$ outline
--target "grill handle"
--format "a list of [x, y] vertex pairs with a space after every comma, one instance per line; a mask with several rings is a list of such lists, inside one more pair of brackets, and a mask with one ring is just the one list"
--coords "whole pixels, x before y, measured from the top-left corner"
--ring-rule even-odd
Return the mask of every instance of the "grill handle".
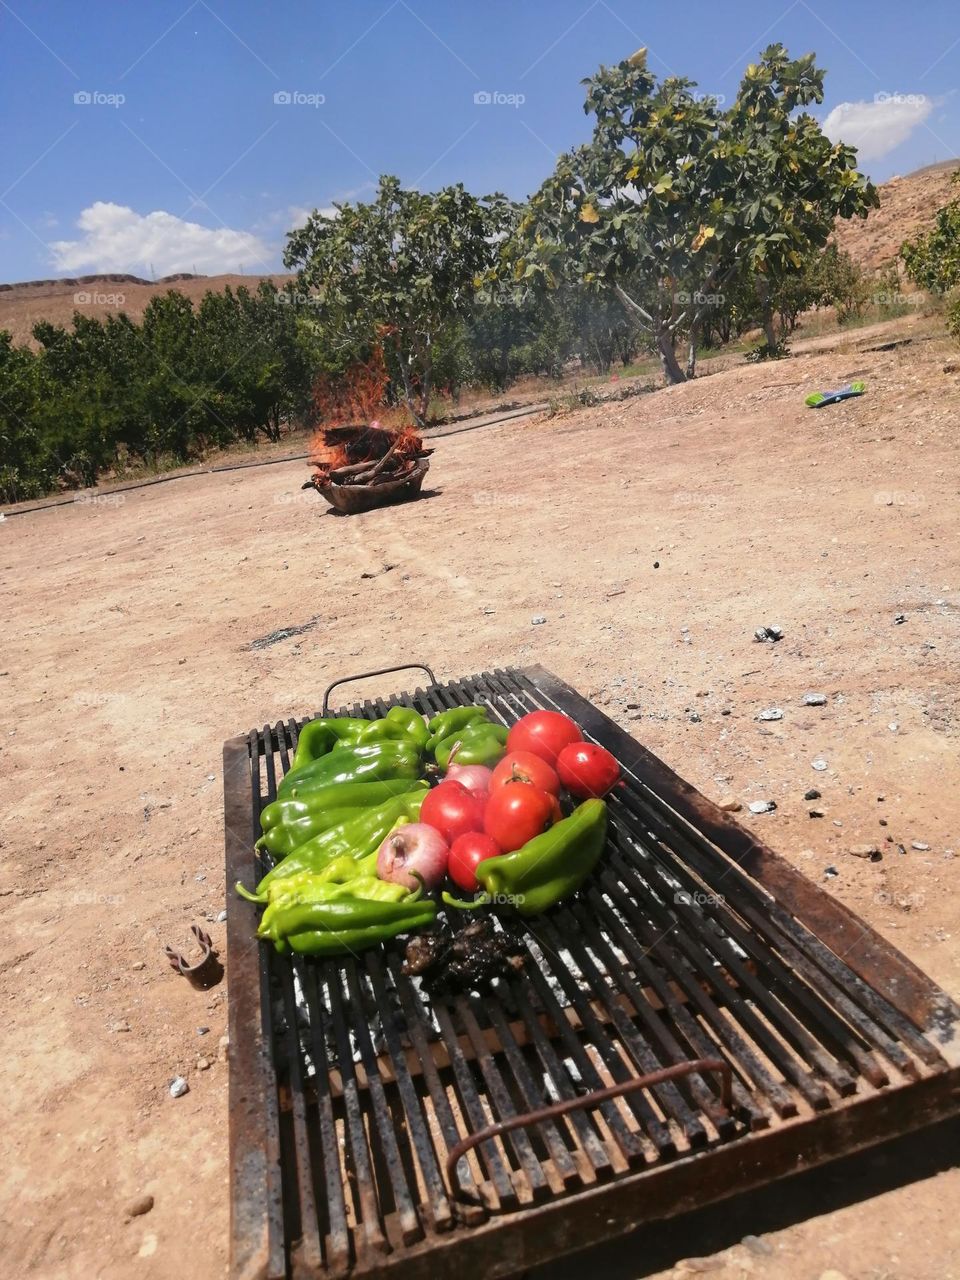
[[707, 1058], [680, 1063], [571, 1099], [563, 1100], [534, 1111], [523, 1113], [489, 1125], [470, 1134], [461, 1140], [449, 1151], [446, 1162], [446, 1180], [452, 1199], [474, 1204], [476, 1200], [464, 1191], [457, 1172], [457, 1164], [467, 1152], [485, 1141], [513, 1130], [555, 1119], [570, 1112], [594, 1107], [606, 1101], [689, 1074], [715, 1071], [721, 1078], [721, 1103], [728, 1112], [732, 1105], [732, 1072], [729, 1063], [717, 1058]]
[[330, 684], [324, 691], [322, 706], [322, 715], [327, 716], [329, 708], [329, 696], [334, 689], [344, 684], [386, 674], [408, 670], [422, 670], [429, 676], [432, 686], [437, 684], [436, 677], [430, 668], [424, 664], [416, 663], [412, 664], [406, 664], [353, 674], [339, 679]]

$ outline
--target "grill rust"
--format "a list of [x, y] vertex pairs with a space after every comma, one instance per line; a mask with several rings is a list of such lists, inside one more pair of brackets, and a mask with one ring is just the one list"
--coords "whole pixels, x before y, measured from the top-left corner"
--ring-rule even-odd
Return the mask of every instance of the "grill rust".
[[[609, 848], [597, 873], [576, 899], [525, 925], [525, 966], [482, 993], [432, 997], [402, 971], [398, 944], [341, 961], [281, 957], [255, 941], [257, 908], [237, 897], [229, 902], [231, 1259], [235, 1277], [381, 1275], [429, 1279], [461, 1269], [496, 1277], [934, 1122], [960, 1110], [960, 1008], [851, 912], [801, 876], [556, 677], [537, 667], [489, 673], [355, 706], [345, 713], [378, 716], [398, 701], [427, 713], [482, 700], [503, 724], [541, 706], [564, 711], [621, 760], [625, 782], [611, 798]], [[291, 719], [224, 744], [227, 882], [255, 880], [268, 866], [252, 849], [260, 811], [288, 767], [300, 725]]]

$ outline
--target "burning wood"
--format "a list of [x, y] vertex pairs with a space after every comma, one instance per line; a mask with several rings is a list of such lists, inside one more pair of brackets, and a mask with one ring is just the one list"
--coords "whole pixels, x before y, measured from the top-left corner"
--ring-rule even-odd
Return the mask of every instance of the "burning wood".
[[322, 428], [312, 442], [309, 465], [314, 468], [313, 474], [303, 487], [313, 487], [330, 503], [341, 510], [354, 511], [412, 496], [418, 491], [429, 465], [426, 460], [433, 450], [424, 448], [422, 437], [410, 427], [387, 429], [375, 422], [367, 425], [345, 425]]

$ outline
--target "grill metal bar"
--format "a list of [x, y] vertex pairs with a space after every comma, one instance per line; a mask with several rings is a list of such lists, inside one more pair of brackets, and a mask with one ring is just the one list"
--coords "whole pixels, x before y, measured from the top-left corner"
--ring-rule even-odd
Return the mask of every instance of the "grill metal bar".
[[[276, 956], [253, 941], [257, 911], [240, 900], [230, 902], [232, 1265], [235, 1276], [321, 1275], [435, 1280], [439, 1268], [501, 1277], [522, 1257], [527, 1266], [696, 1201], [704, 1202], [960, 1110], [960, 1008], [876, 934], [725, 816], [576, 693], [539, 667], [522, 671], [495, 671], [354, 705], [351, 713], [376, 717], [398, 702], [427, 713], [481, 700], [504, 725], [538, 706], [564, 711], [620, 758], [626, 781], [611, 800], [609, 853], [577, 899], [526, 926], [527, 962], [480, 995], [431, 998], [402, 969], [396, 945], [341, 962]], [[224, 745], [228, 881], [262, 875], [270, 863], [250, 851], [261, 806], [276, 794], [278, 770], [287, 771], [300, 726], [293, 719]], [[695, 1069], [701, 1059], [718, 1060], [729, 1073], [729, 1113], [710, 1076]], [[451, 1157], [472, 1205], [451, 1203], [441, 1170]], [[470, 1154], [456, 1154], [472, 1130], [478, 1145]]]
[[[327, 1266], [332, 1270], [344, 1270], [350, 1262], [350, 1232], [348, 1228], [343, 1183], [340, 1167], [339, 1144], [329, 1077], [325, 1070], [316, 1070], [316, 1081], [320, 1157], [323, 1168], [328, 1237]], [[325, 1062], [328, 1030], [328, 1021], [318, 989], [316, 967], [297, 963], [297, 971], [306, 996], [311, 1027], [311, 1044], [315, 1064]]]
[[453, 1224], [452, 1213], [433, 1147], [429, 1137], [416, 1091], [402, 1046], [402, 1035], [387, 987], [384, 970], [378, 953], [374, 951], [366, 962], [390, 1060], [394, 1071], [407, 1125], [427, 1192], [426, 1208], [438, 1229], [447, 1229]]
[[[304, 1079], [304, 1066], [297, 1042], [298, 1028], [298, 1015], [293, 983], [293, 968], [289, 965], [277, 962], [276, 955], [271, 955], [271, 963], [279, 974], [285, 1023], [286, 1060], [289, 1067], [294, 1137], [294, 1149], [301, 1215], [301, 1237], [297, 1247], [298, 1261], [305, 1267], [316, 1269], [323, 1263], [319, 1235], [319, 1223], [312, 1176], [312, 1164], [309, 1150]], [[269, 742], [275, 733], [283, 772], [289, 769], [289, 761], [283, 724], [279, 721], [272, 732], [269, 726], [264, 727], [264, 740]], [[267, 757], [268, 802], [275, 799], [277, 782], [273, 755]]]
[[[907, 1056], [862, 1013], [829, 976], [817, 967], [790, 938], [791, 930], [771, 927], [769, 900], [759, 907], [753, 905], [744, 894], [733, 899], [736, 912], [753, 927], [754, 933], [742, 928], [728, 914], [721, 920], [709, 900], [712, 895], [707, 894], [703, 910], [704, 917], [716, 919], [739, 946], [753, 956], [759, 949], [758, 938], [777, 948], [792, 969], [773, 959], [769, 976], [775, 990], [783, 990], [824, 1028], [825, 1035], [853, 1059], [859, 1069], [879, 1088], [888, 1082], [885, 1072], [872, 1055], [864, 1051], [861, 1045], [873, 1036], [896, 1065], [903, 1070], [911, 1065]], [[703, 865], [693, 844], [681, 831], [668, 827], [652, 814], [649, 820], [659, 843], [664, 843], [672, 837], [676, 846], [682, 848], [694, 870]], [[824, 991], [849, 1021], [849, 1026], [838, 1019], [827, 1004], [811, 988], [803, 986], [795, 974]], [[701, 885], [690, 876], [683, 876], [685, 892], [702, 893]], [[724, 875], [702, 885], [721, 884], [730, 892]], [[859, 1033], [861, 1044], [853, 1037], [852, 1028]], [[652, 844], [652, 856], [656, 858], [656, 846]]]
[[[539, 1098], [531, 1072], [511, 1030], [509, 1022], [501, 1010], [497, 1001], [490, 1001], [486, 1010], [492, 1027], [503, 1050], [517, 1085], [522, 1102], [527, 1111], [534, 1110]], [[554, 1123], [545, 1121], [539, 1128], [551, 1160], [564, 1186], [569, 1188], [580, 1182], [596, 1181], [595, 1173], [585, 1177], [574, 1162]]]
[[[710, 887], [717, 888], [721, 878], [724, 882], [724, 894], [745, 907], [743, 912], [766, 940], [777, 942], [776, 932], [770, 933], [771, 922], [813, 961], [815, 978], [821, 985], [827, 976], [864, 1010], [875, 1029], [876, 1022], [894, 1038], [904, 1041], [921, 1060], [930, 1066], [943, 1061], [935, 1047], [905, 1015], [905, 1011], [884, 998], [851, 967], [859, 949], [870, 950], [877, 935], [811, 883], [803, 881], [804, 892], [823, 910], [827, 903], [831, 914], [853, 919], [857, 931], [849, 941], [845, 938], [841, 956], [834, 953], [810, 930], [788, 915], [766, 887], [761, 888], [745, 874], [737, 860], [719, 863], [715, 848], [704, 833], [680, 816], [664, 799], [640, 781], [627, 781], [627, 789], [635, 803], [635, 809], [646, 821], [655, 818], [660, 824], [666, 844], [680, 844], [691, 865]], [[901, 957], [896, 955], [896, 981], [891, 989], [909, 995], [916, 1006], [926, 999], [921, 983], [930, 988], [926, 978]], [[775, 857], [717, 811], [714, 824], [737, 833], [739, 844], [749, 843], [746, 856], [760, 854], [765, 861]], [[631, 739], [632, 752], [646, 762], [653, 762], [657, 772], [676, 779], [675, 775]], [[522, 672], [519, 681], [536, 693], [536, 687]], [[891, 949], [886, 948], [885, 961], [889, 968]], [[676, 778], [679, 788], [693, 790]], [[779, 882], [786, 876], [779, 866]], [[574, 695], [577, 704], [590, 706]]]
[[[737, 982], [737, 991], [731, 997], [743, 1011], [745, 1020], [758, 1027], [756, 1016], [746, 1007], [746, 997], [761, 1010], [775, 1032], [806, 1063], [813, 1067], [843, 1096], [854, 1091], [855, 1083], [850, 1074], [838, 1066], [781, 1000], [775, 982], [760, 981], [730, 943], [734, 928], [730, 912], [723, 912], [721, 930], [716, 932], [703, 928], [700, 914], [695, 908], [675, 899], [673, 912], [664, 912], [665, 930], [676, 928], [681, 937], [696, 937], [695, 947], [729, 972]], [[612, 822], [613, 831], [611, 841], [617, 852], [611, 858], [611, 868], [617, 872], [625, 885], [634, 884], [637, 893], [649, 892], [649, 882], [643, 879], [617, 824]], [[827, 1105], [827, 1096], [821, 1087], [813, 1085], [807, 1098], [813, 1105]], [[805, 1077], [801, 1063], [797, 1062], [790, 1069], [798, 1088], [805, 1088], [801, 1082]], [[782, 1051], [772, 1047], [767, 1051], [786, 1062]], [[660, 887], [664, 892], [671, 892], [670, 883], [662, 881]], [[769, 1032], [763, 1036], [769, 1046], [774, 1046]], [[748, 954], [755, 963], [757, 956]]]
[[[533, 1045], [552, 1092], [559, 1098], [575, 1097], [578, 1089], [563, 1066], [550, 1037], [544, 1032], [537, 1015], [529, 1003], [523, 985], [516, 983], [511, 992], [511, 997], [520, 1014], [529, 1042]], [[593, 1173], [593, 1179], [609, 1177], [613, 1171], [611, 1158], [595, 1128], [583, 1113], [575, 1112], [570, 1117], [578, 1141]], [[619, 1125], [620, 1121], [619, 1113], [613, 1113]]]

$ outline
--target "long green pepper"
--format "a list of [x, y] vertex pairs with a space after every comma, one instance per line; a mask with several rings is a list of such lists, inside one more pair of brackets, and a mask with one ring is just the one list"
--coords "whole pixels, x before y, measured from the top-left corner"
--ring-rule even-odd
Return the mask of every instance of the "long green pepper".
[[357, 860], [376, 850], [395, 825], [402, 820], [415, 821], [426, 792], [422, 789], [399, 796], [374, 809], [361, 812], [357, 817], [321, 833], [299, 846], [263, 877], [257, 887], [257, 895], [262, 894], [274, 881], [302, 871], [320, 871], [336, 858], [349, 853]]
[[386, 779], [409, 778], [412, 782], [419, 778], [421, 771], [421, 753], [412, 739], [408, 737], [395, 742], [390, 740], [340, 748], [303, 766], [289, 771], [278, 786], [277, 799], [302, 798], [311, 791], [336, 784], [381, 781]]

